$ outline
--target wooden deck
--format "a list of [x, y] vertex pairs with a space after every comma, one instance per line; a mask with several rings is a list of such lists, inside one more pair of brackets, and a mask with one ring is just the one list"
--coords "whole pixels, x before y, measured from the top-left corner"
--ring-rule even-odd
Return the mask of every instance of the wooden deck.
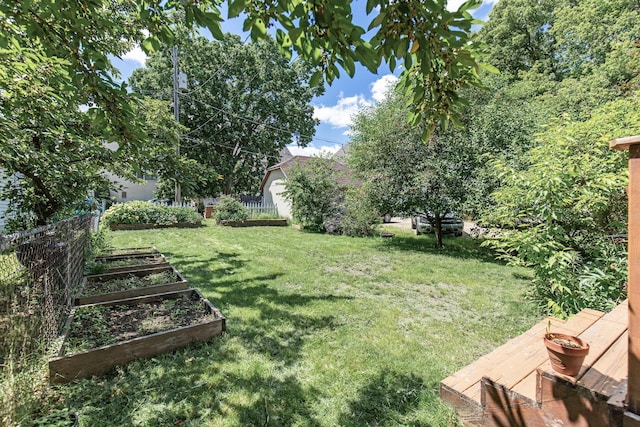
[[[525, 426], [529, 427], [556, 426], [622, 426], [623, 404], [626, 393], [628, 334], [628, 305], [626, 300], [610, 313], [604, 314], [598, 311], [586, 309], [566, 321], [551, 319], [542, 321], [523, 334], [513, 339], [447, 378], [440, 383], [440, 394], [442, 399], [453, 407], [466, 426]], [[559, 374], [552, 370], [543, 341], [543, 337], [549, 320], [554, 332], [576, 335], [586, 340], [590, 345], [590, 351], [579, 374], [575, 378]]]

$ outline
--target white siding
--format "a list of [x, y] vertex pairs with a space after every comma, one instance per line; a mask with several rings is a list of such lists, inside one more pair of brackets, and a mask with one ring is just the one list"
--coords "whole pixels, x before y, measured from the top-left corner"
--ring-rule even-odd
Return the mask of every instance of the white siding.
[[271, 203], [277, 205], [278, 215], [285, 218], [292, 218], [291, 209], [291, 204], [282, 194], [285, 189], [285, 181], [286, 179], [281, 169], [277, 169], [272, 171], [271, 171], [264, 186], [264, 190], [263, 191], [265, 204]]
[[8, 207], [8, 201], [0, 199], [0, 233], [2, 233], [4, 229], [5, 224], [5, 220], [4, 215]]
[[[9, 206], [9, 201], [7, 200], [0, 199], [0, 233], [3, 232], [6, 221], [4, 215]], [[5, 183], [11, 179], [15, 179], [15, 177], [9, 177], [5, 176], [3, 169], [0, 169], [0, 187], [3, 187]]]
[[108, 180], [115, 182], [117, 186], [122, 188], [115, 190], [110, 190], [110, 196], [117, 202], [124, 202], [136, 200], [149, 200], [155, 197], [154, 192], [157, 186], [157, 180], [149, 180], [145, 181], [145, 184], [137, 184], [112, 175], [107, 173]]

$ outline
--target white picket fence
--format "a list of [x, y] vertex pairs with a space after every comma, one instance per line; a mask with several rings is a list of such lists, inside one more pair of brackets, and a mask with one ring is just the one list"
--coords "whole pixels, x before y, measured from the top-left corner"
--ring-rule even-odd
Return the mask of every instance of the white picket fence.
[[278, 213], [277, 205], [268, 203], [260, 202], [243, 202], [244, 206], [248, 209], [250, 214], [250, 218], [256, 218], [262, 214], [266, 214], [271, 215], [277, 217]]

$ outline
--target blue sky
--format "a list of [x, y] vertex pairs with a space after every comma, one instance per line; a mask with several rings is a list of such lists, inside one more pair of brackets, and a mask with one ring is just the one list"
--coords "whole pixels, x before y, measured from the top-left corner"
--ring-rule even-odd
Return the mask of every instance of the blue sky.
[[[312, 101], [315, 111], [314, 116], [320, 120], [320, 124], [316, 128], [314, 139], [305, 149], [294, 146], [289, 147], [293, 154], [308, 155], [314, 155], [324, 151], [333, 153], [343, 145], [349, 142], [349, 127], [352, 115], [361, 108], [372, 105], [381, 99], [389, 84], [394, 83], [395, 77], [386, 66], [382, 65], [377, 74], [373, 74], [363, 67], [357, 66], [355, 77], [351, 78], [344, 73], [341, 77], [335, 80], [331, 86], [327, 85], [324, 95], [316, 98]], [[143, 67], [146, 57], [140, 48], [136, 48], [119, 59], [114, 59], [113, 63], [121, 72], [122, 78], [126, 80], [136, 68]], [[370, 19], [365, 14], [366, 0], [356, 0], [352, 6], [356, 22], [360, 22], [365, 29]], [[232, 20], [226, 20], [223, 24], [223, 31], [242, 35], [245, 39], [247, 34], [242, 32], [242, 20], [237, 18]], [[484, 0], [484, 4], [473, 12], [474, 17], [481, 20], [485, 20], [493, 6], [498, 0]], [[449, 9], [456, 9], [465, 0], [449, 0]], [[196, 122], [193, 127], [198, 127]]]

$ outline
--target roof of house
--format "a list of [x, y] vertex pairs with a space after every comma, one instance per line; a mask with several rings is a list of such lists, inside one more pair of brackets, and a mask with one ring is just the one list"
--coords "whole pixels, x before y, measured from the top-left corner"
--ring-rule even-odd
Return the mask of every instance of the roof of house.
[[[262, 191], [271, 173], [276, 170], [281, 170], [286, 179], [290, 170], [297, 165], [299, 165], [304, 168], [306, 164], [318, 157], [304, 156], [294, 156], [270, 167], [268, 167], [260, 185], [260, 190]], [[339, 180], [339, 184], [344, 185], [351, 183], [353, 181], [351, 177], [351, 170], [345, 165], [333, 159], [325, 159], [332, 163], [332, 169], [337, 172], [343, 172]]]

